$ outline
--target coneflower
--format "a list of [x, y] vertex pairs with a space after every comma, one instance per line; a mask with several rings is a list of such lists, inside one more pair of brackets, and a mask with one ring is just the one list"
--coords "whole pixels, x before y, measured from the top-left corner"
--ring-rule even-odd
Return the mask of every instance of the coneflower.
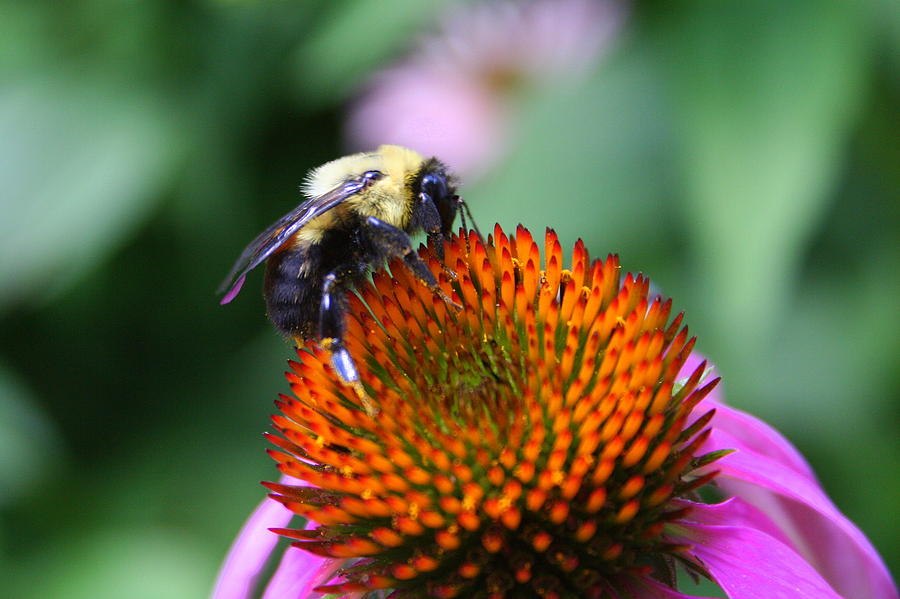
[[[447, 294], [463, 307], [459, 312], [414, 280], [401, 265], [393, 265], [352, 296], [347, 342], [377, 415], [362, 410], [356, 394], [332, 372], [327, 354], [314, 346], [300, 348], [287, 376], [294, 396], [279, 400], [271, 453], [287, 480], [266, 484], [272, 493], [235, 547], [213, 595], [217, 598], [254, 596], [253, 584], [276, 541], [259, 521], [274, 513], [267, 525], [292, 542], [264, 597], [357, 597], [614, 598], [687, 597], [676, 590], [679, 571], [712, 579], [731, 597], [886, 598], [898, 596], [885, 568], [862, 534], [829, 503], [802, 457], [772, 429], [710, 397], [719, 380], [695, 353], [681, 314], [672, 315], [672, 301], [650, 297], [647, 277], [622, 273], [616, 255], [592, 262], [580, 241], [566, 257], [555, 234], [548, 229], [541, 248], [525, 228], [508, 237], [498, 226], [485, 244], [474, 235], [453, 238], [445, 247], [445, 266], [421, 250]], [[285, 527], [292, 514], [309, 520], [306, 528]], [[270, 535], [258, 548], [250, 540]]]

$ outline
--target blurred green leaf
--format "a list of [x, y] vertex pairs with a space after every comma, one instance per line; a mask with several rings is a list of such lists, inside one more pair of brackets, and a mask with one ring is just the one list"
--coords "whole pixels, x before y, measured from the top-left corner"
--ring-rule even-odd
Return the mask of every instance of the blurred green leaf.
[[35, 403], [34, 398], [6, 366], [0, 362], [0, 506], [4, 506], [26, 494], [37, 483], [52, 476], [55, 469], [52, 460], [59, 459], [58, 436], [51, 422]]
[[361, 1], [329, 4], [317, 32], [302, 44], [296, 55], [297, 73], [296, 85], [302, 101], [315, 105], [330, 103], [357, 88], [370, 71], [379, 65], [391, 54], [407, 48], [417, 28], [435, 27], [430, 18], [442, 6], [451, 4], [451, 0], [424, 2], [417, 0], [359, 0]]
[[708, 598], [727, 598], [727, 594], [716, 584], [708, 580], [701, 578], [695, 581], [687, 574], [683, 571], [678, 571], [678, 591], [694, 596]]
[[133, 599], [193, 599], [206, 596], [210, 591], [216, 564], [197, 540], [176, 531], [162, 528], [138, 528], [96, 528], [88, 534], [67, 541], [41, 555], [41, 559], [19, 570], [12, 580], [12, 588], [6, 587], [10, 597], [33, 598], [64, 597], [68, 599], [119, 599], [126, 597]]
[[[895, 75], [900, 69], [900, 11], [895, 0], [870, 0], [874, 7], [872, 17], [876, 24], [877, 29], [876, 33], [880, 34], [876, 43], [883, 43], [888, 49], [884, 54]], [[894, 85], [898, 79], [894, 76]]]
[[40, 34], [42, 27], [39, 8], [31, 3], [0, 2], [0, 74], [29, 68], [46, 49]]
[[[900, 495], [896, 470], [886, 466], [900, 461], [900, 441], [896, 434], [896, 357], [900, 351], [900, 322], [895, 318], [897, 298], [900, 294], [900, 256], [884, 247], [881, 254], [871, 254], [859, 272], [847, 264], [834, 264], [841, 272], [826, 272], [807, 283], [792, 309], [792, 316], [781, 331], [753, 409], [778, 423], [781, 430], [806, 450], [816, 450], [818, 462], [829, 466], [821, 471], [823, 482], [837, 504], [885, 551], [897, 540], [896, 531], [885, 530], [882, 516], [896, 506]], [[866, 480], [878, 493], [860, 493], [859, 480]]]
[[885, 253], [865, 266], [863, 273], [845, 270], [842, 276], [817, 278], [808, 283], [793, 307], [791, 319], [785, 324], [772, 355], [774, 363], [790, 363], [791, 368], [771, 369], [772, 376], [763, 381], [767, 390], [759, 399], [762, 408], [792, 419], [800, 433], [812, 418], [820, 425], [816, 428], [833, 436], [840, 436], [848, 427], [857, 430], [884, 425], [884, 420], [877, 410], [861, 410], [859, 405], [892, 407], [888, 397], [892, 373], [896, 373], [895, 364], [879, 358], [898, 355], [900, 351], [900, 326], [896, 320], [888, 317], [896, 308], [896, 299], [900, 294], [900, 278], [889, 273], [900, 273], [900, 261], [896, 254]]
[[863, 77], [867, 68], [863, 6], [838, 0], [789, 2], [736, 0], [711, 6], [686, 4], [679, 18], [672, 19], [667, 48], [676, 97], [682, 145], [680, 153], [687, 192], [684, 208], [693, 233], [693, 250], [702, 276], [696, 292], [698, 305], [707, 317], [710, 347], [714, 347], [726, 372], [739, 361], [761, 356], [782, 316], [798, 260], [823, 212], [836, 176], [840, 150], [861, 104]]
[[485, 182], [465, 187], [465, 193], [481, 223], [488, 226], [497, 220], [508, 229], [521, 222], [542, 236], [545, 227], [554, 227], [566, 246], [583, 237], [593, 253], [620, 252], [628, 264], [640, 268], [641, 258], [664, 251], [664, 232], [669, 223], [663, 201], [671, 175], [665, 158], [668, 141], [664, 112], [653, 64], [638, 45], [630, 45], [601, 60], [602, 64], [587, 81], [548, 90], [527, 99], [515, 116], [517, 127], [513, 130], [508, 161]]
[[49, 295], [65, 288], [125, 238], [148, 213], [167, 181], [167, 173], [181, 147], [173, 122], [148, 97], [110, 89], [91, 81], [58, 78], [42, 80], [21, 80], [7, 86], [0, 93], [0, 180], [4, 181], [0, 193], [0, 306], [34, 292]]

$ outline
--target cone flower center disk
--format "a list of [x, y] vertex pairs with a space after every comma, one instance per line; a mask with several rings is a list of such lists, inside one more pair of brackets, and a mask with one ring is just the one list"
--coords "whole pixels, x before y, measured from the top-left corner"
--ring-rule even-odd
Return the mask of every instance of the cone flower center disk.
[[452, 238], [445, 246], [445, 263], [456, 279], [426, 249], [420, 251], [447, 294], [464, 307], [458, 311], [416, 280], [398, 263], [350, 296], [347, 343], [378, 415], [368, 416], [353, 391], [332, 372], [327, 354], [314, 346], [301, 348], [288, 376], [295, 397], [282, 396], [274, 423], [279, 435], [270, 437], [280, 449], [270, 451], [282, 471], [314, 486], [296, 487], [267, 483], [273, 497], [319, 526], [312, 530], [278, 530], [306, 551], [343, 560], [340, 576], [318, 588], [321, 592], [344, 593], [391, 588], [394, 597], [601, 597], [624, 575], [658, 575], [676, 561], [690, 562], [683, 547], [667, 541], [666, 526], [685, 515], [685, 509], [671, 502], [710, 481], [714, 473], [696, 471], [719, 455], [694, 455], [708, 434], [710, 413], [690, 418], [692, 409], [718, 381], [700, 385], [703, 365], [686, 381], [675, 381], [693, 346], [680, 314], [670, 320], [671, 300], [648, 298], [649, 281], [641, 275], [621, 275], [617, 256], [591, 262], [581, 241], [574, 246], [568, 270], [556, 234], [547, 230], [542, 250], [525, 228], [508, 237], [498, 226], [484, 244], [473, 234]]

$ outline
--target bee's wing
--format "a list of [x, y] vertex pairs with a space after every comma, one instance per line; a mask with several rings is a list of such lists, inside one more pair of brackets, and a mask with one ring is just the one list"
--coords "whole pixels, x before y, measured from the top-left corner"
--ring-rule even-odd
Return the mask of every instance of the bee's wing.
[[364, 179], [354, 179], [343, 184], [322, 195], [308, 199], [257, 236], [244, 250], [217, 291], [225, 294], [219, 303], [226, 304], [233, 300], [240, 291], [247, 273], [259, 265], [283, 245], [305, 225], [315, 218], [337, 206], [349, 197], [357, 193], [367, 184]]

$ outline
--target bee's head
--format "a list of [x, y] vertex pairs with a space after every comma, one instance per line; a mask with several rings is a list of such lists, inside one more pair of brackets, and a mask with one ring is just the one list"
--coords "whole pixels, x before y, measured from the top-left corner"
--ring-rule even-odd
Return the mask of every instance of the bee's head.
[[447, 171], [445, 166], [433, 157], [424, 165], [414, 187], [414, 197], [418, 198], [420, 193], [429, 196], [436, 206], [441, 218], [441, 231], [446, 237], [450, 234], [458, 209], [459, 199], [456, 193], [456, 187], [452, 176]]

